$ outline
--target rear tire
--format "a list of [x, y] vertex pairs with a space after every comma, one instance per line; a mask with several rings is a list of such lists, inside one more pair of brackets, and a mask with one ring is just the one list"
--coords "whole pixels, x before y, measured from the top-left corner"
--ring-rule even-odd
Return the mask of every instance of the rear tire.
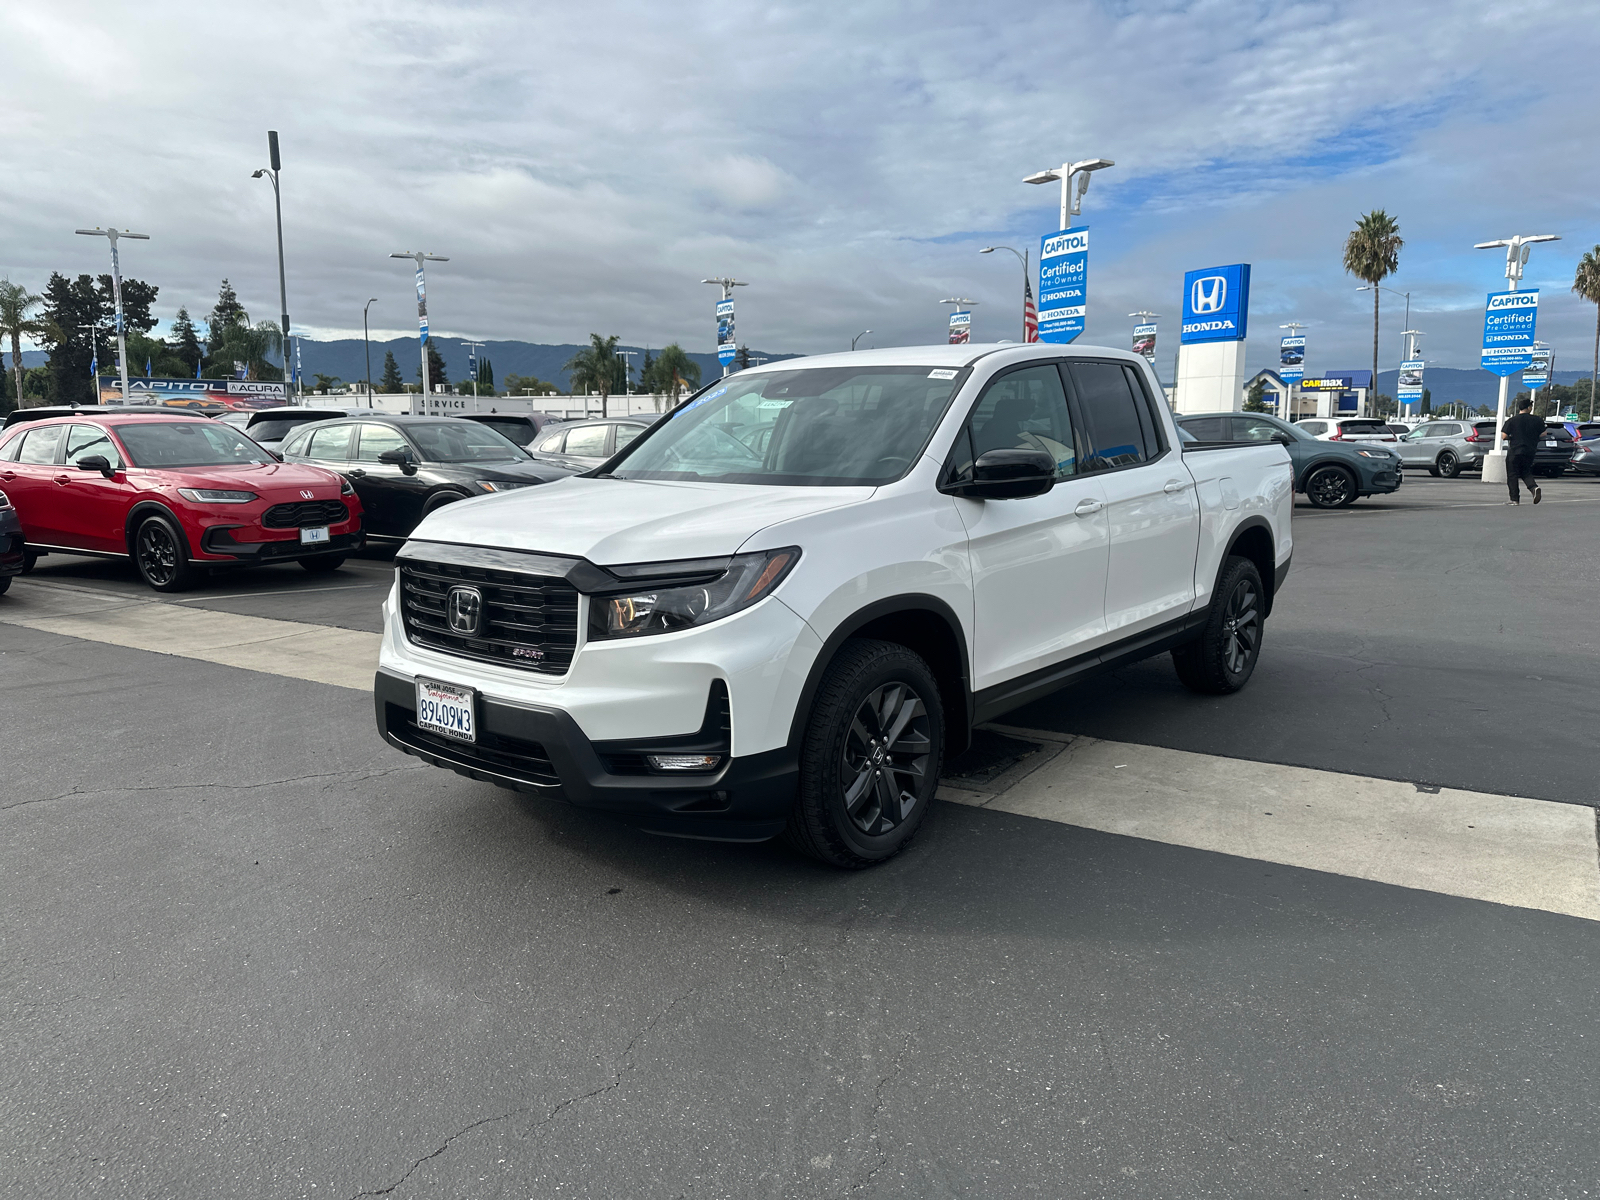
[[865, 639], [847, 641], [825, 672], [811, 708], [801, 746], [798, 795], [785, 832], [786, 841], [801, 852], [837, 867], [859, 870], [883, 861], [905, 849], [925, 820], [936, 790], [943, 756], [944, 724], [937, 682], [924, 659], [899, 644]]
[[425, 505], [422, 515], [425, 518], [444, 505], [468, 498], [465, 494], [453, 491], [439, 493], [429, 499]]
[[299, 560], [302, 567], [307, 571], [314, 574], [321, 574], [330, 573], [340, 568], [346, 560], [346, 555], [329, 555]]
[[1324, 508], [1343, 507], [1353, 503], [1357, 497], [1357, 487], [1355, 477], [1343, 467], [1326, 465], [1315, 469], [1306, 481], [1306, 496], [1315, 507]]
[[1258, 569], [1251, 560], [1237, 556], [1227, 558], [1200, 638], [1172, 651], [1173, 664], [1182, 684], [1199, 694], [1220, 695], [1239, 691], [1249, 680], [1259, 659], [1264, 621], [1265, 592]]
[[140, 524], [134, 538], [134, 562], [144, 580], [155, 591], [166, 593], [181, 592], [192, 586], [198, 574], [189, 561], [187, 547], [181, 531], [169, 517], [152, 514]]
[[1433, 473], [1448, 479], [1453, 479], [1459, 476], [1461, 469], [1459, 460], [1453, 452], [1443, 451], [1437, 461], [1437, 470]]

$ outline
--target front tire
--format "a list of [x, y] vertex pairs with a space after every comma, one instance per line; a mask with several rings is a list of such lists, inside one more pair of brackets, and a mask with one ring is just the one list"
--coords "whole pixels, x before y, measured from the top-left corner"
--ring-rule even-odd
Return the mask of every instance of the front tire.
[[944, 721], [937, 683], [923, 658], [899, 644], [873, 640], [847, 641], [824, 675], [809, 716], [801, 748], [798, 796], [784, 836], [799, 851], [840, 868], [861, 869], [883, 861], [905, 849], [925, 820], [937, 787], [944, 747]]
[[1354, 476], [1344, 468], [1336, 466], [1322, 466], [1312, 472], [1306, 483], [1306, 494], [1313, 506], [1321, 508], [1334, 508], [1346, 506], [1353, 503], [1357, 497], [1357, 488]]
[[1260, 655], [1266, 596], [1259, 571], [1251, 560], [1238, 556], [1227, 558], [1201, 637], [1172, 651], [1173, 664], [1182, 684], [1199, 694], [1222, 695], [1238, 691], [1249, 681]]
[[188, 559], [187, 549], [182, 533], [170, 518], [152, 514], [140, 524], [134, 538], [134, 558], [136, 566], [147, 585], [159, 592], [168, 593], [184, 591], [194, 583], [197, 574]]
[[1460, 461], [1455, 454], [1449, 451], [1442, 452], [1437, 461], [1437, 474], [1448, 479], [1453, 479], [1459, 476], [1461, 469]]

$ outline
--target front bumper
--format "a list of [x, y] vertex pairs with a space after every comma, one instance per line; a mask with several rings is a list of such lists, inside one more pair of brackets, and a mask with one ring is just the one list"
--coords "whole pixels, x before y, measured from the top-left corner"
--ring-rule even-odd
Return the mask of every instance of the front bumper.
[[1381, 467], [1368, 473], [1364, 481], [1363, 494], [1383, 494], [1397, 491], [1403, 485], [1403, 467], [1397, 463], [1389, 467]]
[[206, 529], [201, 539], [200, 551], [208, 558], [224, 558], [245, 562], [283, 561], [333, 554], [349, 554], [365, 546], [366, 537], [361, 520], [349, 522], [349, 531], [341, 534], [331, 534], [328, 542], [315, 545], [300, 544], [297, 530], [290, 531], [291, 536], [259, 541], [237, 541], [232, 537], [241, 530], [236, 526], [212, 526]]
[[632, 761], [651, 744], [647, 738], [628, 743], [590, 741], [570, 714], [558, 708], [501, 700], [479, 693], [477, 719], [479, 742], [467, 745], [423, 732], [415, 725], [415, 679], [380, 667], [374, 681], [375, 716], [380, 734], [394, 748], [468, 777], [614, 815], [651, 832], [712, 840], [762, 841], [781, 833], [795, 798], [798, 773], [797, 753], [786, 747], [726, 760], [719, 771], [677, 776], [642, 774]]

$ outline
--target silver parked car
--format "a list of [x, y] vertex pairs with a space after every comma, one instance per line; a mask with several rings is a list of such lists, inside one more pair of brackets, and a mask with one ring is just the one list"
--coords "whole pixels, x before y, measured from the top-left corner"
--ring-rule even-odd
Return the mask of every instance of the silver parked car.
[[1483, 458], [1494, 446], [1494, 421], [1459, 420], [1427, 421], [1400, 439], [1397, 449], [1405, 465], [1425, 468], [1435, 477], [1454, 478], [1467, 469], [1481, 469]]

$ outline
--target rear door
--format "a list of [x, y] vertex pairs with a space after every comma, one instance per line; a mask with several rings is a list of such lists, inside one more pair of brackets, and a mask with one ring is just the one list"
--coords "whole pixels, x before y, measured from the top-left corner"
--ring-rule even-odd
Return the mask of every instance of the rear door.
[[[126, 516], [134, 500], [135, 490], [126, 473], [120, 452], [105, 430], [95, 425], [75, 424], [67, 427], [64, 464], [56, 476], [56, 501], [62, 544], [115, 553], [126, 553]], [[105, 457], [114, 469], [109, 479], [98, 470], [82, 470], [78, 465], [83, 459], [95, 456]]]
[[1084, 433], [1083, 468], [1098, 478], [1106, 494], [1110, 558], [1105, 591], [1106, 630], [1111, 638], [1132, 635], [1188, 613], [1196, 596], [1194, 574], [1199, 535], [1199, 511], [1192, 478], [1175, 448], [1167, 446], [1151, 400], [1134, 368], [1120, 361], [1076, 359], [1068, 362], [1065, 373], [1070, 382], [1075, 426]]

